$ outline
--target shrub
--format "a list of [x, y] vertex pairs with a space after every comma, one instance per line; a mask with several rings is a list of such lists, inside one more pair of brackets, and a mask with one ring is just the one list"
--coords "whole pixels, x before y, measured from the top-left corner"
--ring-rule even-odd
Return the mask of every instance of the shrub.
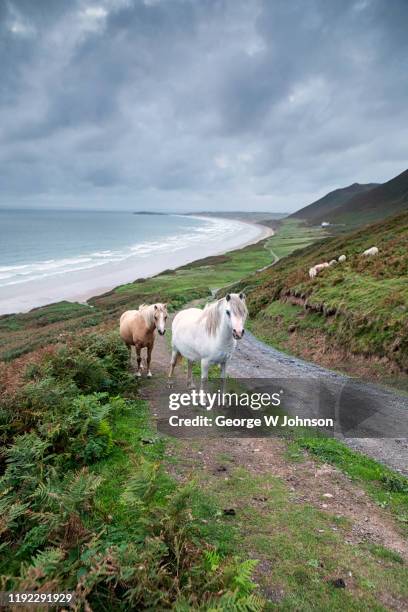
[[[100, 491], [102, 477], [92, 472], [90, 466], [111, 454], [115, 446], [114, 439], [115, 424], [135, 403], [116, 394], [120, 390], [131, 394], [135, 391], [134, 378], [127, 373], [128, 351], [116, 334], [94, 335], [78, 338], [73, 344], [44, 357], [42, 361], [26, 369], [23, 386], [3, 399], [0, 409], [0, 434], [7, 445], [1, 456], [4, 464], [0, 485], [0, 578], [3, 589], [25, 591], [74, 591], [77, 599], [75, 609], [116, 610], [139, 609], [223, 609], [260, 610], [263, 602], [252, 594], [252, 562], [227, 561], [203, 540], [200, 523], [192, 514], [192, 497], [197, 494], [192, 486], [178, 487], [161, 468], [157, 455], [151, 460], [152, 448], [141, 446], [137, 453], [138, 458], [125, 485], [118, 486], [114, 521], [105, 511]], [[146, 422], [140, 422], [141, 436], [146, 432]]]

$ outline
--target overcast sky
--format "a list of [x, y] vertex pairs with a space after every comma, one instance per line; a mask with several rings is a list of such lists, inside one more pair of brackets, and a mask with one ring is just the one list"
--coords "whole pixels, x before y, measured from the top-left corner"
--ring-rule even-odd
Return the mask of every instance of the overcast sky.
[[382, 182], [408, 168], [408, 0], [0, 0], [0, 206], [28, 206], [173, 210], [231, 209], [294, 211], [330, 190], [355, 182]]

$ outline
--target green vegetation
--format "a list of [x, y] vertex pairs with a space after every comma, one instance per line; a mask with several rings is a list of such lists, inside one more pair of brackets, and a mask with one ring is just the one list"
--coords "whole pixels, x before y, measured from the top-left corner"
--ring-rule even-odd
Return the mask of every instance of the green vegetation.
[[291, 444], [291, 449], [304, 449], [316, 457], [322, 462], [334, 465], [361, 485], [380, 507], [389, 509], [400, 523], [403, 531], [408, 535], [408, 478], [396, 473], [369, 457], [353, 451], [334, 438], [313, 438], [309, 436], [296, 435]]
[[[370, 371], [374, 376], [381, 358], [385, 364], [380, 372], [384, 378], [384, 369], [398, 373], [408, 371], [408, 284], [406, 280], [408, 243], [408, 213], [398, 216], [348, 235], [317, 242], [288, 256], [271, 268], [246, 278], [236, 284], [235, 289], [246, 289], [253, 331], [267, 341], [284, 350], [319, 361], [324, 355], [326, 345], [332, 352], [337, 351], [340, 369], [350, 354], [376, 358]], [[313, 265], [336, 258], [343, 253], [347, 256], [347, 261], [325, 270], [312, 281], [308, 275], [308, 269]], [[361, 258], [362, 251], [374, 245], [378, 246], [381, 255], [371, 258]]]
[[[318, 224], [331, 219], [331, 215], [358, 194], [366, 193], [379, 185], [374, 183], [368, 184], [361, 184], [355, 183], [344, 188], [337, 189], [327, 194], [318, 200], [295, 212], [291, 217], [304, 220], [309, 223]], [[359, 213], [356, 209], [354, 213]]]
[[[128, 371], [128, 354], [115, 329], [120, 313], [143, 302], [167, 301], [172, 311], [195, 299], [203, 301], [223, 287], [247, 290], [253, 330], [277, 347], [301, 354], [323, 338], [335, 346], [365, 354], [383, 356], [404, 367], [407, 351], [406, 282], [407, 214], [396, 219], [346, 237], [322, 239], [324, 233], [293, 220], [281, 221], [278, 234], [264, 241], [218, 257], [211, 257], [143, 281], [127, 284], [82, 305], [62, 302], [24, 314], [0, 317], [0, 353], [3, 360], [0, 385], [0, 533], [0, 578], [3, 590], [75, 591], [80, 606], [100, 610], [114, 609], [237, 610], [379, 610], [404, 607], [408, 597], [407, 565], [399, 553], [373, 541], [349, 542], [351, 522], [299, 497], [284, 477], [252, 469], [255, 459], [235, 468], [234, 446], [221, 448], [216, 460], [228, 464], [228, 475], [216, 477], [200, 458], [209, 449], [196, 442], [191, 463], [184, 459], [192, 443], [169, 441], [157, 436], [150, 422], [148, 405], [140, 399], [138, 386]], [[378, 506], [395, 517], [402, 533], [408, 526], [408, 480], [331, 439], [298, 436], [285, 441], [284, 461], [302, 468], [302, 462], [313, 460], [336, 466], [369, 494]], [[326, 271], [313, 282], [307, 276], [308, 266], [345, 252], [348, 263]], [[380, 248], [381, 258], [362, 260], [358, 253], [375, 243]], [[341, 588], [344, 575], [348, 588]]]
[[1, 539], [0, 578], [3, 589], [17, 591], [75, 591], [78, 609], [108, 610], [147, 609], [238, 609], [254, 611], [263, 609], [262, 601], [255, 593], [251, 575], [256, 563], [249, 560], [241, 562], [217, 546], [217, 540], [201, 528], [203, 517], [215, 517], [216, 511], [193, 485], [179, 486], [162, 469], [164, 441], [156, 437], [150, 426], [147, 406], [138, 399], [134, 378], [127, 372], [128, 352], [116, 334], [101, 336], [91, 334], [27, 367], [23, 377], [24, 381], [14, 392], [2, 394], [0, 411], [0, 429], [3, 446], [0, 486], [0, 533]]
[[408, 170], [405, 171], [383, 184], [373, 184], [361, 185], [356, 183], [345, 188], [335, 190], [308, 206], [296, 212], [294, 216], [312, 223], [317, 223], [328, 221], [334, 224], [332, 230], [338, 232], [350, 231], [365, 224], [376, 222], [407, 211], [408, 205]]
[[277, 232], [269, 241], [269, 245], [278, 258], [286, 257], [295, 251], [306, 247], [313, 243], [326, 237], [325, 231], [320, 228], [306, 226], [302, 222], [295, 219], [286, 219], [280, 222]]
[[[383, 546], [371, 544], [353, 544], [348, 540], [352, 524], [348, 519], [320, 509], [313, 504], [296, 499], [296, 492], [284, 480], [264, 471], [257, 473], [252, 470], [236, 466], [237, 458], [231, 457], [228, 463], [228, 471], [216, 477], [202, 467], [200, 457], [185, 466], [186, 459], [180, 460], [180, 470], [194, 470], [195, 480], [209, 502], [235, 510], [235, 518], [221, 517], [234, 545], [243, 557], [252, 556], [258, 559], [263, 571], [258, 573], [255, 568], [255, 577], [262, 591], [269, 595], [265, 610], [386, 610], [388, 601], [403, 603], [408, 596], [407, 582], [408, 570], [399, 554]], [[205, 444], [197, 443], [194, 448], [194, 455], [208, 451]], [[339, 588], [342, 579], [348, 588]]]

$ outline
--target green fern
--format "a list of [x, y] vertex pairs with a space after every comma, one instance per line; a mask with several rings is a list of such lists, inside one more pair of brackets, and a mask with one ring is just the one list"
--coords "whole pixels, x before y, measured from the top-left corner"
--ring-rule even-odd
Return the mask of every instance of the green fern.
[[262, 612], [265, 608], [265, 601], [262, 597], [251, 594], [243, 597], [237, 593], [232, 593], [228, 592], [222, 596], [222, 597], [205, 607], [206, 612]]
[[219, 554], [216, 550], [209, 550], [204, 552], [204, 564], [205, 570], [211, 572], [215, 572], [219, 567], [221, 562], [221, 558]]
[[135, 475], [130, 478], [121, 497], [121, 501], [131, 509], [141, 509], [151, 503], [159, 488], [158, 478], [159, 474], [160, 464], [156, 462], [151, 462], [143, 458]]
[[232, 580], [232, 582], [234, 589], [237, 589], [238, 594], [242, 596], [248, 595], [254, 590], [255, 586], [254, 582], [252, 580], [252, 575], [255, 568], [259, 561], [256, 560], [249, 559], [245, 561], [240, 563], [236, 567], [236, 571], [235, 575]]

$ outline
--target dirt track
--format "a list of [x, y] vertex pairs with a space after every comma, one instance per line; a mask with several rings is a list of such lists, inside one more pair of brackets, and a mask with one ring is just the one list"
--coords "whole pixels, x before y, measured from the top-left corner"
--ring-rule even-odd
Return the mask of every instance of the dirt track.
[[[333, 466], [320, 465], [306, 455], [301, 463], [288, 461], [285, 455], [286, 443], [280, 437], [264, 438], [238, 438], [216, 437], [197, 441], [202, 450], [197, 451], [197, 443], [192, 445], [189, 439], [179, 439], [175, 450], [178, 460], [178, 471], [173, 474], [178, 479], [189, 478], [192, 464], [198, 461], [200, 467], [219, 478], [226, 468], [218, 463], [223, 453], [229, 453], [236, 468], [241, 466], [257, 475], [272, 474], [281, 478], [286, 482], [295, 503], [310, 503], [324, 512], [347, 517], [353, 525], [346, 537], [347, 542], [354, 543], [369, 541], [382, 544], [396, 551], [408, 561], [408, 544], [395, 525], [394, 520], [386, 510], [379, 508], [359, 486]], [[309, 365], [275, 351], [256, 340], [252, 335], [248, 334], [235, 353], [229, 369], [231, 375], [250, 377], [255, 372], [259, 376], [288, 375]], [[166, 337], [159, 337], [156, 342], [153, 357], [153, 379], [142, 378], [141, 396], [149, 401], [154, 418], [158, 417], [161, 410], [160, 388], [167, 374], [170, 354]], [[176, 371], [176, 377], [184, 380], [185, 372], [180, 365]], [[378, 441], [378, 448], [384, 449], [391, 441]], [[327, 376], [338, 376], [328, 371]], [[321, 370], [310, 364], [311, 369]], [[379, 452], [370, 454], [378, 457]], [[252, 351], [256, 345], [257, 352]], [[326, 495], [329, 491], [329, 502]], [[169, 454], [173, 453], [170, 446]]]
[[[234, 378], [257, 379], [284, 379], [299, 388], [298, 401], [300, 406], [306, 398], [307, 390], [319, 385], [336, 396], [341, 395], [346, 398], [344, 411], [353, 414], [353, 421], [358, 423], [358, 438], [347, 434], [347, 428], [343, 429], [343, 433], [336, 433], [336, 437], [343, 440], [348, 446], [363, 453], [404, 474], [408, 474], [408, 396], [381, 386], [355, 381], [349, 377], [285, 354], [267, 345], [253, 336], [249, 331], [239, 343], [228, 367], [228, 374]], [[166, 370], [169, 358], [166, 340], [159, 338], [156, 342], [154, 361], [159, 360], [161, 371]]]

